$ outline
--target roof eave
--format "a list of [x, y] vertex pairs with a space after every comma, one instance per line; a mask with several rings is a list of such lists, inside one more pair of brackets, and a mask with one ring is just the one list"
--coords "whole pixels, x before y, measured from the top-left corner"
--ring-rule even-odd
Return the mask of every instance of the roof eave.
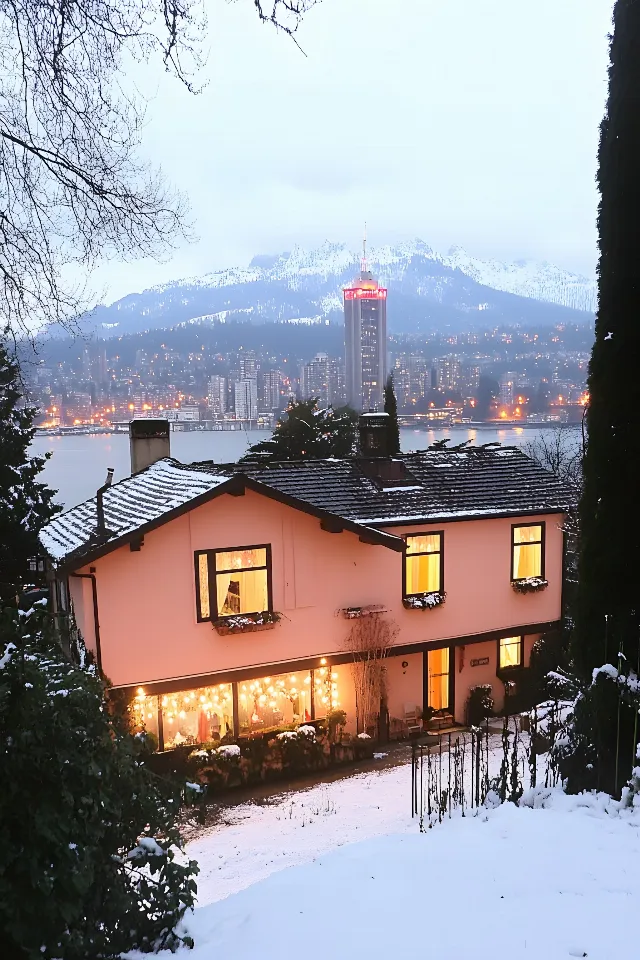
[[382, 546], [400, 553], [404, 547], [402, 539], [391, 534], [383, 533], [371, 526], [348, 519], [314, 506], [307, 502], [283, 493], [242, 473], [238, 473], [205, 493], [154, 519], [102, 544], [93, 544], [89, 542], [57, 561], [49, 554], [55, 569], [62, 574], [72, 572], [93, 562], [146, 534], [224, 494], [240, 496], [247, 489], [322, 520], [332, 520], [338, 522], [344, 531], [354, 533], [365, 543]]

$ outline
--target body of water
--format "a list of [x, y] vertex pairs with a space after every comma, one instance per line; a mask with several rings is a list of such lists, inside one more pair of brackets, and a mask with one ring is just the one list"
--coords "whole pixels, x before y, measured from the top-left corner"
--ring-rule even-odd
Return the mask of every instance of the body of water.
[[[129, 438], [124, 434], [34, 437], [32, 452], [38, 454], [53, 453], [44, 470], [44, 478], [48, 485], [58, 491], [57, 501], [68, 508], [93, 496], [106, 477], [108, 467], [115, 468], [114, 483], [130, 474]], [[244, 454], [250, 445], [268, 436], [264, 431], [232, 431], [204, 432], [171, 432], [171, 455], [185, 463], [208, 460], [220, 463], [234, 462]], [[496, 441], [506, 445], [524, 446], [542, 432], [549, 432], [548, 427], [543, 430], [519, 427], [497, 428], [490, 426], [479, 428], [458, 427], [432, 430], [400, 429], [402, 451], [422, 450], [440, 438], [450, 437], [453, 445], [469, 440], [474, 446]], [[566, 428], [566, 432], [579, 434], [579, 428]]]

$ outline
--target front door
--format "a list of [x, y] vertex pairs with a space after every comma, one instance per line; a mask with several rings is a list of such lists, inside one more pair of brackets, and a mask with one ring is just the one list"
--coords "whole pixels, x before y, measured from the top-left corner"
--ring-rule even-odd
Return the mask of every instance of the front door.
[[450, 649], [446, 647], [441, 649], [428, 651], [428, 704], [434, 711], [445, 711], [449, 709], [450, 703]]

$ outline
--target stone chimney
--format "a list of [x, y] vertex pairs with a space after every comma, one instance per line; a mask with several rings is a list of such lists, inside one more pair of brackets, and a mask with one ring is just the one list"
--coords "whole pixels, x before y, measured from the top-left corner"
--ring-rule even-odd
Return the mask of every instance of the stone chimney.
[[131, 420], [129, 424], [131, 474], [137, 473], [159, 460], [170, 456], [170, 425], [168, 421], [163, 419], [141, 419]]
[[362, 413], [359, 418], [359, 440], [360, 456], [366, 458], [385, 458], [389, 456], [388, 447], [388, 436], [389, 414], [381, 412]]

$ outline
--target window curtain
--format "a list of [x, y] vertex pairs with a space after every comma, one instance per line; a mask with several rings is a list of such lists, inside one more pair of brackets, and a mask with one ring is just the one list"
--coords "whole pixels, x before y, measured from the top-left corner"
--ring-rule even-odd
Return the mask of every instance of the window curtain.
[[406, 557], [406, 591], [408, 595], [421, 593], [434, 592], [441, 590], [440, 577], [440, 553], [426, 555]]
[[514, 579], [522, 579], [530, 577], [536, 577], [541, 575], [541, 568], [542, 549], [541, 544], [524, 543], [520, 544], [516, 543], [514, 546]]
[[[236, 614], [259, 613], [265, 611], [269, 608], [266, 570], [246, 570], [216, 574], [217, 607], [219, 616], [228, 616]], [[232, 581], [239, 583], [239, 611], [228, 602], [229, 587]]]

